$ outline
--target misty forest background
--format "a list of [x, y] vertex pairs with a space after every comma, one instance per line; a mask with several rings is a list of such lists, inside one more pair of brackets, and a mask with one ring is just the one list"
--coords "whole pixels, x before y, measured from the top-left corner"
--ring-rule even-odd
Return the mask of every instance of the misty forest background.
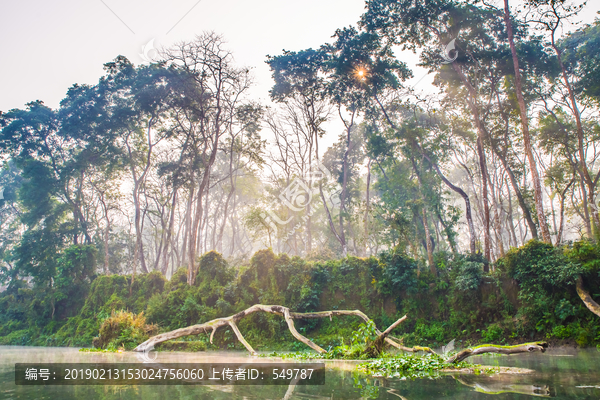
[[[222, 36], [210, 32], [163, 50], [156, 63], [136, 65], [121, 55], [104, 65], [105, 73], [96, 85], [72, 85], [57, 110], [38, 100], [0, 114], [0, 151], [2, 155], [0, 215], [0, 344], [90, 345], [131, 348], [155, 332], [182, 327], [235, 313], [255, 303], [286, 305], [295, 311], [361, 308], [381, 327], [407, 312], [410, 320], [394, 331], [409, 344], [441, 344], [447, 340], [511, 342], [535, 337], [583, 345], [600, 344], [600, 321], [576, 295], [578, 278], [594, 300], [600, 300], [599, 194], [600, 164], [600, 19], [587, 26], [574, 26], [582, 6], [554, 0], [530, 0], [518, 11], [459, 1], [370, 0], [358, 25], [339, 29], [322, 47], [267, 56], [273, 79], [270, 106], [249, 99], [252, 71], [235, 63]], [[296, 346], [283, 321], [273, 316], [255, 315], [239, 327], [256, 349]], [[300, 330], [324, 346], [340, 343], [361, 321], [299, 321]], [[418, 94], [404, 84], [413, 72], [393, 51], [413, 50], [434, 77], [432, 94]], [[214, 346], [237, 347], [231, 331], [218, 334]], [[193, 349], [206, 349], [207, 338], [197, 337]]]

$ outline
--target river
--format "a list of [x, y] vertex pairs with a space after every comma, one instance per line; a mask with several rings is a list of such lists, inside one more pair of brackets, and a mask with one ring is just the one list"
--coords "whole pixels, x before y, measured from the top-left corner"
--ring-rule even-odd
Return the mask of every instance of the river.
[[[487, 365], [526, 368], [534, 371], [526, 374], [501, 374], [483, 375], [461, 374], [447, 375], [437, 379], [392, 379], [370, 378], [353, 371], [354, 362], [327, 362], [325, 384], [316, 386], [207, 386], [193, 385], [171, 386], [97, 386], [31, 386], [15, 385], [15, 363], [108, 363], [140, 362], [139, 356], [134, 353], [85, 353], [72, 348], [0, 346], [0, 399], [83, 399], [87, 400], [104, 399], [167, 399], [172, 400], [195, 399], [393, 399], [415, 400], [444, 398], [453, 399], [523, 399], [535, 397], [548, 397], [560, 399], [600, 399], [600, 351], [593, 349], [550, 349], [546, 353], [522, 354], [507, 356], [486, 355], [472, 358], [471, 362]], [[202, 352], [194, 353], [172, 352], [161, 352], [156, 355], [160, 363], [211, 363], [218, 362], [247, 363], [273, 361], [263, 358], [250, 357], [243, 353], [229, 352]]]

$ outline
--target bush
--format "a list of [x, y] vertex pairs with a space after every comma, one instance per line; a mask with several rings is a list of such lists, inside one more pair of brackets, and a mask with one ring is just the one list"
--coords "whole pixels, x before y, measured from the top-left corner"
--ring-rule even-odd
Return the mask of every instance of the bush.
[[460, 261], [453, 264], [454, 270], [454, 285], [456, 289], [463, 292], [477, 290], [481, 283], [483, 275], [483, 264], [478, 262], [470, 261], [462, 258]]
[[31, 332], [27, 329], [15, 331], [6, 336], [0, 338], [0, 345], [29, 345], [31, 340]]
[[518, 249], [512, 249], [501, 259], [497, 263], [498, 269], [517, 281], [520, 287], [519, 295], [522, 305], [517, 315], [523, 326], [530, 330], [544, 331], [548, 326], [553, 326], [576, 314], [576, 310], [568, 300], [578, 301], [574, 288], [575, 281], [583, 271], [581, 265], [573, 262], [564, 254], [562, 250], [536, 240], [530, 240], [527, 244]]
[[122, 310], [117, 312], [113, 312], [110, 317], [105, 320], [100, 327], [98, 337], [94, 338], [93, 343], [94, 347], [99, 348], [114, 348], [123, 347], [126, 349], [132, 349], [149, 338], [149, 336], [155, 334], [158, 330], [156, 325], [147, 325], [143, 312], [138, 315]]
[[571, 337], [571, 332], [569, 328], [565, 326], [561, 325], [558, 325], [553, 328], [551, 336], [555, 337], [559, 339], [566, 339], [570, 337]]
[[399, 306], [401, 301], [400, 297], [401, 291], [406, 291], [412, 293], [416, 292], [417, 284], [417, 274], [418, 264], [415, 260], [400, 252], [395, 251], [381, 252], [378, 266], [378, 270], [373, 272], [374, 278], [374, 282], [379, 293], [383, 295], [387, 295], [396, 298], [396, 302]]
[[428, 341], [433, 340], [436, 342], [441, 343], [445, 341], [446, 337], [446, 331], [441, 323], [436, 321], [432, 321], [428, 324], [425, 323], [425, 321], [420, 320], [416, 325], [414, 333], [418, 337], [424, 339]]
[[482, 330], [481, 334], [484, 341], [492, 343], [496, 343], [505, 338], [505, 330], [498, 324], [490, 324], [486, 330]]

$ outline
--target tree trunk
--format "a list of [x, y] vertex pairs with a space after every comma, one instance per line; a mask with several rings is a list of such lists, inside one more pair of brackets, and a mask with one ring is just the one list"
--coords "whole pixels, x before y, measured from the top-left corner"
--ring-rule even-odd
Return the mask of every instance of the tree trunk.
[[541, 185], [533, 152], [529, 130], [527, 112], [527, 108], [523, 96], [520, 70], [514, 39], [511, 20], [510, 19], [509, 0], [504, 0], [505, 15], [504, 17], [507, 29], [508, 36], [513, 62], [515, 74], [515, 88], [520, 111], [521, 124], [523, 132], [525, 151], [529, 162], [534, 189], [534, 195], [538, 220], [543, 241], [547, 243], [551, 244], [551, 236], [545, 218]]
[[513, 172], [512, 171], [505, 156], [498, 151], [498, 149], [494, 148], [493, 149], [497, 156], [500, 160], [509, 177], [512, 186], [525, 219], [532, 233], [532, 237], [536, 239], [538, 238], [537, 228], [532, 218], [530, 210], [525, 201], [517, 182]]
[[[487, 260], [491, 260], [490, 247], [490, 211], [489, 206], [488, 183], [488, 178], [486, 160], [483, 144], [482, 136], [480, 134], [477, 139], [477, 152], [479, 157], [479, 161], [482, 179], [482, 196], [484, 212], [484, 255]], [[488, 267], [486, 262], [484, 269], [487, 273]]]
[[[367, 171], [366, 194], [366, 206], [364, 220], [365, 242], [365, 255], [369, 255], [373, 254], [371, 247], [370, 249], [369, 232], [369, 219], [370, 195], [371, 173], [371, 166], [372, 160], [369, 158], [367, 166]], [[369, 247], [369, 252], [372, 254], [366, 254], [367, 247]]]
[[449, 181], [442, 173], [438, 165], [430, 160], [429, 157], [425, 156], [432, 165], [437, 173], [445, 184], [451, 189], [460, 195], [463, 199], [465, 203], [465, 214], [467, 221], [470, 237], [470, 253], [475, 255], [476, 251], [476, 236], [473, 222], [472, 215], [470, 200], [467, 194], [461, 188], [456, 186]]
[[[473, 118], [478, 132], [477, 143], [477, 150], [482, 177], [482, 191], [484, 214], [484, 255], [489, 261], [490, 255], [489, 230], [489, 204], [487, 190], [487, 171], [485, 153], [483, 147], [483, 137], [487, 136], [486, 130], [480, 117], [477, 101], [477, 92], [471, 83], [464, 74], [460, 66], [456, 63], [451, 63], [452, 67], [459, 76], [461, 80], [468, 90], [469, 96], [467, 103], [473, 114]], [[487, 273], [488, 269], [488, 266], [486, 262], [484, 269]]]
[[479, 346], [465, 349], [459, 352], [444, 362], [450, 364], [451, 364], [460, 362], [469, 357], [487, 353], [514, 354], [538, 351], [545, 352], [548, 346], [547, 342], [534, 342], [511, 346], [505, 346], [490, 344], [486, 344]]
[[433, 275], [437, 275], [437, 271], [435, 265], [433, 257], [433, 251], [428, 223], [428, 221], [425, 202], [422, 209], [423, 223], [425, 234], [426, 247], [430, 269], [430, 270]]
[[519, 247], [514, 226], [513, 217], [512, 196], [510, 190], [509, 188], [508, 190], [508, 183], [506, 182], [507, 187], [508, 209], [508, 224], [513, 244], [513, 247]]
[[196, 273], [195, 267], [198, 242], [202, 233], [199, 232], [200, 222], [203, 216], [204, 207], [202, 203], [208, 183], [211, 168], [214, 163], [218, 149], [218, 132], [217, 132], [211, 153], [203, 174], [202, 179], [197, 191], [196, 206], [195, 213], [191, 227], [191, 232], [189, 233], [188, 254], [188, 284], [193, 285], [195, 281]]
[[572, 179], [562, 192], [560, 194], [560, 217], [558, 231], [556, 241], [556, 246], [561, 245], [564, 228], [564, 222], [565, 206], [566, 194], [568, 190], [575, 180], [575, 176]]
[[502, 230], [502, 226], [500, 218], [500, 207], [497, 200], [493, 182], [490, 182], [491, 196], [494, 207], [494, 229], [496, 237], [496, 242], [499, 254], [499, 257], [503, 257], [505, 253], [503, 239]]
[[348, 123], [340, 116], [346, 128], [346, 148], [343, 156], [342, 171], [342, 190], [340, 196], [339, 230], [340, 243], [342, 247], [342, 257], [347, 257], [347, 245], [343, 221], [345, 210], [345, 206], [347, 194], [347, 189], [349, 174], [348, 160], [351, 142], [351, 132], [354, 122], [355, 113], [353, 110], [350, 122]]
[[593, 236], [590, 216], [589, 215], [589, 207], [587, 191], [585, 185], [583, 178], [580, 178], [580, 189], [582, 198], [583, 212], [583, 217], [586, 229], [586, 235], [591, 238]]
[[104, 271], [105, 275], [108, 275], [109, 269], [109, 250], [110, 226], [107, 220], [107, 225], [104, 232], [104, 241], [103, 246], [104, 244]]
[[592, 208], [593, 230], [597, 235], [600, 228], [600, 218], [594, 196], [596, 183], [594, 181], [591, 177], [587, 165], [584, 147], [584, 135], [580, 112], [579, 111], [572, 86], [568, 79], [567, 72], [562, 60], [562, 53], [556, 45], [555, 40], [555, 30], [552, 30], [551, 42], [553, 49], [554, 49], [561, 68], [562, 76], [563, 80], [568, 91], [571, 104], [570, 108], [576, 120], [579, 158], [579, 167], [582, 177], [588, 188], [588, 202], [594, 205]]
[[169, 218], [168, 226], [167, 228], [165, 245], [163, 253], [163, 258], [162, 262], [161, 273], [166, 276], [168, 266], [169, 246], [171, 245], [174, 226], [175, 210], [177, 206], [178, 196], [178, 187], [176, 185], [174, 189]]
[[583, 280], [581, 276], [579, 276], [576, 282], [576, 290], [579, 296], [585, 305], [589, 310], [595, 314], [600, 317], [600, 305], [593, 300], [589, 293], [584, 289], [583, 284]]

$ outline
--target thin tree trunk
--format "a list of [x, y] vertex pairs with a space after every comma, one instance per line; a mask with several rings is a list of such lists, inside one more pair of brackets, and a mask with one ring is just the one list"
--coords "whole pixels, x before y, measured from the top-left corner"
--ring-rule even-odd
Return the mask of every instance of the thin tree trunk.
[[534, 189], [534, 195], [538, 220], [543, 241], [551, 244], [551, 238], [545, 217], [541, 184], [533, 152], [529, 130], [527, 112], [527, 108], [523, 96], [522, 89], [521, 76], [519, 68], [519, 63], [513, 36], [512, 24], [510, 18], [509, 0], [504, 0], [505, 15], [504, 17], [507, 29], [508, 36], [513, 62], [515, 74], [515, 88], [520, 111], [521, 123], [523, 132], [525, 151], [528, 159], [531, 172]]
[[490, 182], [491, 196], [493, 202], [494, 208], [494, 228], [499, 255], [500, 258], [505, 254], [501, 228], [502, 226], [500, 221], [498, 200], [497, 200], [493, 182]]
[[475, 255], [476, 251], [476, 235], [473, 222], [472, 215], [471, 205], [469, 197], [461, 188], [453, 184], [444, 176], [439, 167], [436, 163], [432, 162], [429, 157], [425, 156], [425, 157], [431, 164], [444, 183], [451, 189], [460, 195], [463, 199], [465, 203], [465, 214], [467, 221], [469, 231], [470, 239], [470, 253]]
[[562, 239], [564, 228], [564, 214], [566, 194], [570, 187], [575, 181], [575, 177], [574, 176], [565, 188], [560, 194], [560, 217], [559, 224], [556, 241], [556, 247], [562, 243]]
[[[551, 44], [557, 55], [562, 74], [563, 80], [568, 91], [571, 104], [570, 108], [575, 118], [576, 122], [580, 165], [578, 166], [581, 172], [583, 179], [587, 186], [588, 192], [588, 202], [595, 205], [595, 196], [594, 198], [596, 184], [590, 175], [587, 165], [584, 147], [584, 135], [580, 112], [579, 111], [573, 88], [568, 78], [566, 69], [562, 60], [562, 53], [555, 43], [555, 29], [552, 30], [551, 40]], [[594, 223], [592, 227], [596, 233], [600, 228], [600, 218], [598, 212], [597, 204], [596, 207], [592, 207], [592, 219]]]
[[508, 223], [514, 247], [518, 247], [518, 241], [517, 241], [515, 229], [513, 220], [513, 216], [512, 197], [510, 189], [508, 187], [508, 182], [507, 184], [507, 194], [509, 207], [508, 218]]
[[589, 214], [588, 200], [586, 188], [583, 179], [580, 179], [580, 189], [582, 196], [583, 209], [583, 213], [586, 230], [586, 234], [589, 238], [593, 236], [592, 230], [591, 221]]
[[342, 171], [343, 176], [342, 181], [342, 190], [340, 196], [339, 230], [340, 243], [342, 247], [342, 257], [347, 257], [347, 246], [343, 223], [344, 215], [346, 211], [345, 206], [347, 194], [347, 189], [349, 174], [348, 160], [351, 142], [351, 130], [353, 126], [355, 113], [353, 110], [350, 122], [348, 123], [342, 119], [346, 128], [346, 148], [343, 156]]
[[[479, 160], [479, 165], [482, 172], [482, 191], [484, 214], [484, 218], [483, 222], [484, 228], [484, 251], [485, 257], [489, 260], [490, 255], [489, 212], [489, 204], [487, 184], [487, 173], [486, 160], [483, 145], [483, 137], [487, 137], [487, 134], [479, 113], [477, 102], [477, 93], [475, 89], [464, 74], [460, 66], [456, 63], [451, 64], [463, 83], [467, 88], [469, 95], [468, 105], [471, 110], [478, 133], [477, 144], [477, 152]], [[486, 262], [484, 269], [487, 273], [488, 270], [488, 266]]]
[[169, 247], [171, 244], [172, 238], [172, 234], [174, 227], [174, 220], [175, 212], [177, 204], [178, 196], [178, 187], [175, 185], [174, 189], [169, 218], [168, 226], [166, 234], [166, 238], [165, 247], [163, 252], [163, 256], [161, 272], [164, 275], [166, 275], [168, 267]]
[[424, 202], [422, 210], [423, 222], [425, 233], [426, 248], [427, 252], [429, 265], [430, 266], [430, 270], [435, 276], [437, 273], [435, 266], [433, 256], [433, 251], [428, 223], [428, 221], [425, 202]]
[[365, 255], [366, 251], [367, 245], [372, 255], [372, 249], [370, 249], [369, 232], [369, 219], [370, 195], [371, 173], [371, 166], [372, 160], [369, 158], [367, 166], [367, 172], [366, 195], [366, 207], [364, 219], [365, 241]]
[[534, 222], [529, 208], [525, 202], [525, 200], [521, 192], [513, 172], [509, 165], [505, 156], [501, 154], [498, 150], [494, 148], [496, 154], [500, 160], [509, 177], [512, 186], [525, 219], [532, 233], [532, 237], [537, 239], [538, 235], [537, 232], [537, 228]]
[[[477, 150], [479, 157], [479, 163], [481, 172], [482, 184], [482, 196], [484, 212], [484, 255], [487, 260], [491, 259], [490, 249], [491, 245], [490, 240], [490, 211], [489, 206], [488, 183], [488, 178], [485, 154], [483, 147], [483, 141], [481, 136], [478, 136], [477, 141]], [[486, 262], [484, 270], [488, 272], [488, 267]]]
[[211, 168], [215, 160], [218, 149], [218, 137], [213, 144], [213, 148], [208, 162], [205, 168], [202, 180], [197, 191], [196, 208], [194, 218], [192, 223], [191, 232], [189, 236], [188, 251], [188, 284], [193, 286], [197, 272], [195, 268], [198, 241], [201, 234], [199, 231], [200, 223], [201, 219], [204, 217], [203, 212], [204, 210], [202, 201], [203, 201], [205, 189], [208, 183]]

